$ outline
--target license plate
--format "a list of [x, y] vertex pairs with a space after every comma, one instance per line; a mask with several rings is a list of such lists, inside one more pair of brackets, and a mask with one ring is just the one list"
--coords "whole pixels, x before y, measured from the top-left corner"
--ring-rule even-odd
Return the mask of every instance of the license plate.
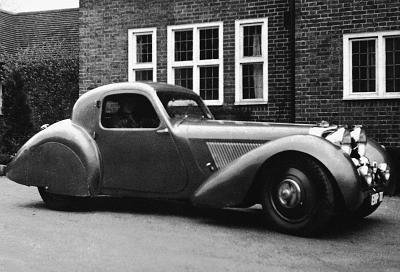
[[378, 203], [382, 202], [383, 198], [383, 192], [379, 192], [371, 194], [371, 206], [377, 205]]

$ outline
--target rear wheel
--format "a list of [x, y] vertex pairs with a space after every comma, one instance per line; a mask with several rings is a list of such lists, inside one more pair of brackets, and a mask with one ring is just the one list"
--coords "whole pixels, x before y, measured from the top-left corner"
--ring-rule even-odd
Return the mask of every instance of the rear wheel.
[[315, 234], [321, 231], [333, 217], [334, 211], [334, 192], [328, 175], [323, 168], [312, 158], [305, 156], [295, 155], [297, 156], [287, 157], [279, 162], [264, 168], [263, 177], [266, 181], [262, 193], [262, 203], [265, 216], [274, 226], [283, 231], [300, 235], [308, 235]]
[[41, 197], [44, 202], [48, 208], [56, 210], [73, 210], [77, 209], [78, 205], [78, 203], [81, 199], [77, 197], [71, 196], [62, 195], [51, 193], [47, 191], [47, 188], [43, 187], [38, 187], [38, 190]]

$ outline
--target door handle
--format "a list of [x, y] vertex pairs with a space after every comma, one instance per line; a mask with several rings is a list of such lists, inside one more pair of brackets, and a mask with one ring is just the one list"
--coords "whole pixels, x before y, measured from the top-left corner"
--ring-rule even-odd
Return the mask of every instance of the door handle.
[[164, 129], [160, 129], [156, 130], [156, 133], [159, 134], [168, 134], [169, 132], [168, 128], [162, 128]]

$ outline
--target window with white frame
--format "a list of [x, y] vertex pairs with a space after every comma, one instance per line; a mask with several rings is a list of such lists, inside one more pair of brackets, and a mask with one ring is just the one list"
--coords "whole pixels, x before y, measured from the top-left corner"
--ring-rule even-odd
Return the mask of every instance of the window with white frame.
[[235, 104], [260, 104], [267, 103], [268, 99], [268, 22], [267, 18], [262, 18], [258, 19], [237, 20], [235, 23], [235, 84]]
[[345, 34], [343, 37], [343, 99], [373, 99], [400, 98], [400, 31], [391, 31], [389, 32], [359, 33], [360, 34]]
[[128, 59], [129, 57], [128, 66], [128, 81], [156, 81], [157, 77], [157, 69], [156, 65], [157, 61], [156, 54], [157, 51], [156, 46], [156, 28], [144, 28], [140, 29], [132, 29], [128, 30]]
[[168, 26], [168, 83], [182, 86], [192, 90], [200, 95], [208, 105], [221, 105], [223, 102], [223, 22], [217, 22], [213, 23], [207, 23], [187, 25]]

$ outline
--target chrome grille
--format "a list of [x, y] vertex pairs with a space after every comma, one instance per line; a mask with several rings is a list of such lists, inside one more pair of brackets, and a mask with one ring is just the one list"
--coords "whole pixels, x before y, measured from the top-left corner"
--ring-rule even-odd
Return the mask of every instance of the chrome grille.
[[220, 169], [224, 167], [234, 160], [254, 149], [262, 145], [264, 143], [251, 143], [245, 142], [247, 143], [239, 142], [207, 142], [207, 146], [213, 158], [216, 167]]

